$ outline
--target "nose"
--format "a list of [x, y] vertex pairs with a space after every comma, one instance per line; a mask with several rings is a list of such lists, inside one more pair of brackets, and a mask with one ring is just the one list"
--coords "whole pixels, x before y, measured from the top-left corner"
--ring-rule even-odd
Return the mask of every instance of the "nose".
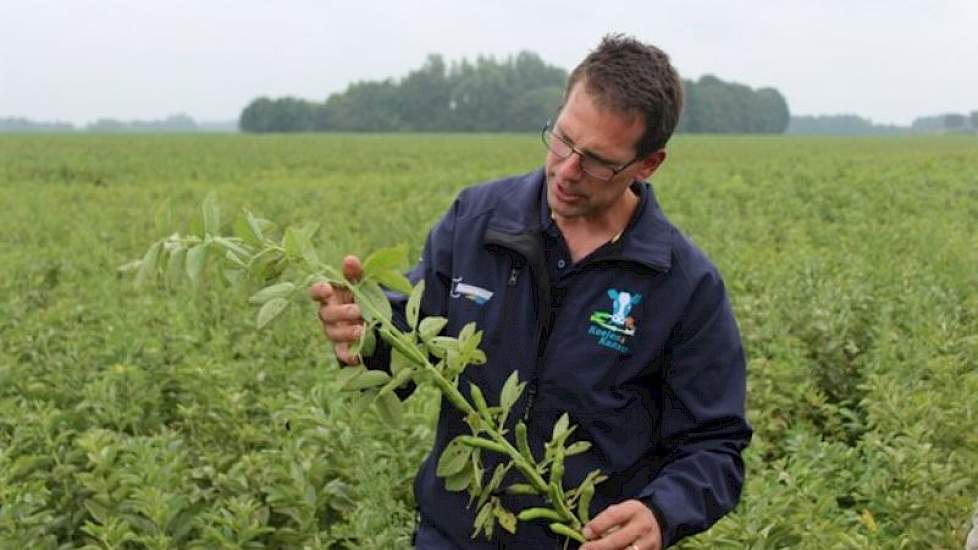
[[579, 180], [583, 175], [583, 171], [581, 167], [581, 156], [573, 150], [569, 156], [562, 159], [555, 155], [556, 165], [556, 171], [562, 180]]

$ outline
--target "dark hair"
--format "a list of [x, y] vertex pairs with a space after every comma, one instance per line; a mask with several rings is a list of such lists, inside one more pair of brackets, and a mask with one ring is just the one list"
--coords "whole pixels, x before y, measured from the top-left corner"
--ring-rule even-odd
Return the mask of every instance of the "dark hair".
[[636, 146], [637, 156], [643, 156], [664, 146], [676, 128], [682, 107], [683, 99], [682, 83], [677, 72], [672, 66], [667, 55], [659, 48], [620, 34], [610, 34], [603, 37], [599, 45], [570, 74], [564, 98], [565, 103], [576, 83], [582, 82], [586, 90], [597, 103], [620, 113], [637, 113], [643, 116], [646, 127]]

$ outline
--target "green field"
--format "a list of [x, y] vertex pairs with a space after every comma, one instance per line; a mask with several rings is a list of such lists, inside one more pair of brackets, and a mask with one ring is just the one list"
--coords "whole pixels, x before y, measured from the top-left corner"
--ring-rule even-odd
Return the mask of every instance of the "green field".
[[[464, 185], [536, 168], [545, 155], [537, 135], [336, 135], [332, 136], [0, 137], [0, 444], [0, 548], [406, 548], [414, 520], [411, 480], [430, 443], [434, 395], [413, 396], [400, 426], [354, 412], [334, 381], [337, 368], [307, 299], [267, 331], [257, 332], [247, 298], [257, 287], [232, 290], [215, 282], [137, 290], [116, 267], [141, 256], [151, 242], [171, 233], [199, 229], [199, 204], [210, 190], [219, 194], [227, 226], [244, 207], [284, 225], [318, 221], [317, 252], [331, 261], [404, 242], [416, 258], [428, 229]], [[748, 454], [748, 481], [738, 511], [682, 548], [961, 548], [978, 498], [978, 142], [972, 137], [886, 139], [679, 137], [653, 183], [666, 214], [710, 255], [725, 276], [749, 356], [749, 416], [757, 432]]]

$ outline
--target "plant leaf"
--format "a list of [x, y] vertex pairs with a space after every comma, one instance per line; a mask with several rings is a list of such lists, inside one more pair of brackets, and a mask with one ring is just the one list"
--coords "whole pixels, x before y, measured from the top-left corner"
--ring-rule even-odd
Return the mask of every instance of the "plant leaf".
[[431, 316], [421, 320], [418, 330], [419, 335], [423, 341], [427, 341], [441, 333], [441, 332], [448, 322], [446, 318], [437, 316]]
[[287, 298], [296, 288], [294, 284], [290, 282], [284, 282], [265, 287], [249, 298], [249, 302], [253, 304], [263, 304], [272, 299], [279, 298]]
[[360, 283], [357, 286], [361, 294], [361, 311], [365, 319], [369, 321], [390, 321], [392, 317], [392, 309], [387, 297], [381, 288], [376, 282], [365, 280]]
[[186, 272], [192, 283], [196, 286], [199, 282], [199, 280], [205, 266], [208, 246], [205, 242], [194, 246], [188, 250], [186, 257]]
[[381, 416], [388, 425], [396, 427], [400, 425], [403, 414], [403, 405], [399, 398], [391, 392], [383, 393], [383, 391], [377, 396], [376, 405]]
[[259, 311], [257, 319], [257, 328], [261, 330], [282, 313], [286, 309], [290, 302], [284, 298], [273, 298], [264, 304]]
[[425, 285], [424, 279], [421, 279], [414, 287], [410, 294], [410, 296], [406, 306], [406, 316], [409, 327], [412, 330], [417, 327], [420, 310], [421, 301], [423, 296]]
[[170, 253], [168, 260], [167, 271], [167, 283], [174, 287], [178, 283], [183, 272], [184, 265], [184, 261], [186, 257], [187, 249], [180, 247]]
[[239, 244], [227, 238], [218, 236], [213, 239], [213, 241], [226, 250], [237, 256], [246, 258], [251, 256], [251, 253], [245, 248]]
[[555, 441], [562, 436], [568, 431], [569, 425], [569, 416], [565, 411], [558, 420], [555, 424], [553, 428], [552, 437], [551, 441]]
[[377, 370], [370, 370], [360, 366], [357, 373], [340, 386], [340, 391], [353, 391], [376, 387], [385, 385], [391, 379], [390, 375], [383, 371]]
[[406, 276], [400, 272], [391, 270], [379, 273], [373, 277], [377, 282], [390, 289], [406, 295], [410, 294], [412, 291], [412, 286]]
[[[408, 262], [407, 257], [408, 248], [406, 244], [402, 244], [394, 247], [383, 248], [376, 251], [368, 256], [363, 263], [363, 273], [365, 277], [377, 278], [383, 273], [391, 271], [398, 272], [406, 270]], [[410, 293], [409, 289], [406, 293]]]
[[519, 398], [524, 390], [526, 383], [519, 383], [518, 371], [514, 370], [506, 380], [500, 395], [500, 405], [503, 410], [508, 412]]
[[205, 198], [202, 204], [202, 208], [205, 233], [215, 236], [219, 235], [220, 231], [220, 210], [216, 193], [212, 191]]
[[516, 534], [517, 524], [517, 519], [515, 515], [504, 507], [498, 499], [494, 499], [493, 513], [500, 525], [507, 531], [512, 534]]
[[566, 456], [572, 456], [583, 453], [587, 451], [592, 447], [592, 443], [588, 441], [577, 441], [569, 446], [565, 452]]
[[439, 458], [435, 473], [440, 477], [449, 477], [462, 471], [468, 463], [470, 456], [473, 451], [472, 447], [461, 443], [457, 436], [446, 447]]
[[135, 282], [137, 287], [142, 287], [149, 278], [155, 278], [158, 266], [158, 262], [161, 254], [162, 242], [156, 242], [146, 252], [140, 263]]

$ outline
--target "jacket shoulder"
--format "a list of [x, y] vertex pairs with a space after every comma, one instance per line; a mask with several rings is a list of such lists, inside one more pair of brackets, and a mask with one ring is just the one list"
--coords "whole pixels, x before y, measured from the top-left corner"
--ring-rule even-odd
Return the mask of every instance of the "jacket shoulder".
[[481, 183], [463, 189], [457, 197], [455, 206], [457, 215], [460, 220], [478, 217], [491, 212], [500, 216], [521, 219], [525, 218], [527, 214], [537, 212], [536, 207], [539, 200], [540, 189], [538, 184], [542, 178], [542, 168], [529, 173]]

